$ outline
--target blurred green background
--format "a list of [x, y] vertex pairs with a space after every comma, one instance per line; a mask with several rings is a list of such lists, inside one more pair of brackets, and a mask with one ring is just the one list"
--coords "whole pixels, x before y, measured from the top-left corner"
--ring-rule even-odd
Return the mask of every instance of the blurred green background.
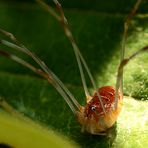
[[[98, 87], [106, 85], [115, 85], [117, 67], [119, 63], [120, 50], [123, 31], [123, 24], [126, 17], [136, 1], [135, 0], [127, 1], [110, 0], [98, 1], [85, 0], [80, 1], [76, 0], [62, 0], [61, 2], [64, 8], [64, 11], [67, 18], [76, 41], [94, 77]], [[52, 86], [31, 71], [10, 60], [0, 57], [0, 95], [6, 98], [7, 101], [20, 111], [32, 118], [43, 123], [70, 138], [83, 147], [112, 147], [112, 145], [117, 148], [115, 141], [119, 144], [117, 137], [120, 135], [119, 140], [127, 136], [124, 132], [125, 128], [117, 127], [114, 128], [111, 137], [105, 137], [88, 135], [80, 133], [80, 127], [71, 112], [67, 104], [63, 101], [62, 97], [58, 94]], [[36, 53], [48, 66], [66, 85], [72, 92], [80, 103], [84, 105], [85, 101], [84, 98], [85, 98], [75, 57], [72, 48], [59, 23], [47, 13], [37, 4], [33, 1], [6, 1], [0, 1], [0, 24], [2, 28], [12, 33], [25, 45], [32, 51]], [[124, 76], [124, 95], [133, 97], [137, 100], [148, 100], [148, 53], [144, 53], [129, 63], [125, 69]], [[126, 57], [135, 51], [148, 44], [148, 5], [147, 1], [143, 1], [138, 11], [138, 15], [132, 20], [129, 30], [126, 48]], [[16, 54], [33, 64], [35, 63], [30, 58], [5, 47], [1, 45], [0, 49], [5, 49]], [[132, 141], [139, 139], [139, 133], [135, 132], [130, 140], [126, 140], [129, 148]], [[127, 109], [134, 112], [131, 100], [127, 105]], [[123, 114], [119, 123], [125, 122], [127, 118]], [[146, 118], [146, 124], [144, 129], [148, 130], [148, 122]], [[144, 111], [145, 107], [141, 108], [140, 106], [138, 112]], [[120, 147], [126, 147], [124, 142], [120, 143]], [[88, 79], [87, 79], [90, 90], [93, 90]], [[142, 141], [139, 143], [145, 146], [147, 143]], [[52, 1], [47, 1], [53, 6]], [[137, 146], [136, 141], [133, 146]], [[144, 136], [147, 138], [146, 133]], [[3, 38], [2, 34], [0, 37]]]

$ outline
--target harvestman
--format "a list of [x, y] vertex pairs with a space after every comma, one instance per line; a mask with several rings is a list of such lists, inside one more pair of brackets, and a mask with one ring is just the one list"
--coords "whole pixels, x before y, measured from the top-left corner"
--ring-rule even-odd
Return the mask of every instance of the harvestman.
[[[3, 50], [0, 50], [0, 55], [4, 56], [11, 59], [16, 62], [30, 69], [41, 76], [48, 80], [48, 82], [54, 86], [54, 87], [61, 95], [67, 103], [81, 125], [82, 127], [82, 131], [87, 131], [88, 133], [100, 135], [105, 133], [116, 121], [119, 114], [122, 108], [123, 94], [123, 69], [126, 64], [132, 59], [136, 57], [136, 56], [144, 51], [148, 50], [148, 45], [142, 48], [127, 58], [124, 58], [125, 48], [125, 44], [127, 35], [128, 27], [132, 18], [133, 18], [142, 0], [137, 0], [136, 4], [128, 16], [124, 24], [124, 31], [121, 52], [119, 67], [118, 66], [117, 74], [116, 87], [108, 86], [104, 86], [98, 89], [88, 67], [75, 41], [71, 32], [67, 21], [60, 3], [56, 0], [53, 0], [57, 8], [58, 12], [57, 12], [47, 4], [41, 0], [37, 0], [38, 3], [43, 6], [43, 8], [49, 12], [56, 20], [60, 22], [64, 30], [64, 31], [72, 46], [75, 54], [79, 69], [86, 98], [86, 106], [81, 106], [75, 98], [67, 88], [55, 74], [47, 67], [45, 63], [27, 48], [22, 44], [18, 41], [14, 35], [0, 28], [0, 33], [9, 38], [12, 42], [2, 39], [1, 38], [0, 43], [6, 46], [19, 51], [29, 56], [39, 65], [41, 69], [39, 69], [15, 55], [14, 55]], [[90, 94], [87, 87], [85, 78], [84, 73], [84, 69], [85, 69], [90, 79], [95, 92], [94, 94]], [[1, 98], [1, 106], [7, 110], [11, 112], [6, 103]]]

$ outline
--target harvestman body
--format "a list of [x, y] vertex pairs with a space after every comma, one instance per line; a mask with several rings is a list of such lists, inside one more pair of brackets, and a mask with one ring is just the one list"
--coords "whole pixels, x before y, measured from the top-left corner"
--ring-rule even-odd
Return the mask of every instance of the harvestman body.
[[[137, 0], [136, 4], [127, 18], [124, 25], [124, 31], [122, 44], [121, 53], [120, 63], [117, 72], [117, 78], [115, 87], [109, 86], [105, 86], [98, 89], [91, 74], [87, 65], [77, 45], [70, 30], [62, 8], [60, 4], [57, 0], [53, 0], [59, 12], [60, 13], [56, 13], [51, 7], [41, 0], [37, 0], [38, 3], [42, 5], [44, 9], [48, 11], [52, 16], [60, 22], [63, 28], [65, 33], [69, 40], [72, 45], [78, 64], [86, 98], [86, 106], [81, 106], [70, 92], [66, 87], [52, 71], [34, 54], [17, 40], [14, 35], [0, 28], [0, 33], [11, 39], [12, 43], [6, 40], [1, 39], [0, 42], [2, 44], [13, 49], [15, 49], [31, 57], [42, 69], [39, 69], [15, 55], [14, 55], [3, 50], [0, 50], [0, 55], [7, 57], [17, 62], [30, 69], [41, 76], [48, 80], [48, 82], [52, 84], [55, 88], [61, 95], [67, 103], [73, 112], [82, 127], [82, 131], [86, 131], [92, 134], [103, 134], [115, 123], [120, 112], [122, 108], [123, 94], [122, 88], [123, 78], [123, 69], [126, 64], [137, 55], [142, 52], [148, 50], [148, 45], [142, 48], [133, 54], [129, 57], [125, 59], [124, 57], [125, 47], [125, 43], [129, 24], [132, 18], [135, 14], [142, 0]], [[87, 87], [83, 70], [83, 66], [84, 67], [92, 83], [95, 93], [91, 96]], [[2, 103], [0, 104], [5, 108], [8, 108]]]

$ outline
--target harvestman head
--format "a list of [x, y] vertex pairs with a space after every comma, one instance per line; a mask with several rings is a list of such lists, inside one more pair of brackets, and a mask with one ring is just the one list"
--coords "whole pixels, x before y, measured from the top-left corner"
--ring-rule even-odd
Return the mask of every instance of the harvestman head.
[[[27, 48], [22, 44], [18, 41], [14, 35], [0, 28], [0, 33], [9, 38], [12, 42], [2, 39], [1, 38], [0, 43], [6, 46], [19, 51], [31, 57], [40, 67], [40, 69], [34, 66], [22, 59], [14, 55], [3, 50], [0, 50], [0, 55], [4, 56], [11, 59], [16, 62], [30, 69], [41, 76], [48, 80], [48, 82], [54, 86], [55, 88], [61, 95], [67, 103], [76, 117], [78, 121], [82, 126], [82, 131], [86, 131], [92, 134], [102, 134], [115, 123], [122, 107], [123, 93], [122, 86], [123, 88], [123, 69], [126, 64], [132, 59], [139, 54], [147, 50], [148, 50], [148, 45], [142, 48], [127, 58], [124, 58], [126, 38], [129, 24], [131, 20], [135, 14], [142, 0], [137, 0], [136, 4], [128, 16], [125, 22], [124, 27], [124, 31], [122, 44], [121, 53], [120, 63], [117, 72], [117, 78], [115, 87], [109, 86], [105, 86], [98, 89], [87, 65], [76, 43], [71, 32], [66, 18], [60, 3], [56, 0], [53, 0], [57, 8], [58, 12], [57, 12], [51, 7], [41, 0], [37, 0], [38, 3], [43, 6], [43, 8], [51, 14], [56, 20], [60, 22], [64, 30], [64, 31], [72, 46], [75, 54], [79, 69], [86, 98], [86, 104], [84, 107], [79, 104], [75, 98], [67, 88], [55, 74], [47, 67], [45, 63]], [[95, 92], [92, 96], [89, 91], [86, 82], [84, 74], [84, 69], [85, 69], [90, 79]], [[5, 103], [1, 104], [6, 109], [8, 108]]]

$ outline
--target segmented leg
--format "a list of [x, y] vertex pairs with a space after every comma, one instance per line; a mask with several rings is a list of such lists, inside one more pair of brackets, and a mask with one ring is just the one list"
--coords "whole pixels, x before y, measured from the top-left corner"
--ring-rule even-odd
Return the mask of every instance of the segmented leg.
[[[143, 52], [148, 51], [148, 46], [146, 46], [142, 48], [141, 49], [134, 53], [130, 56], [129, 57], [124, 59], [125, 60], [122, 60], [118, 68], [117, 81], [119, 82], [121, 79], [122, 74], [124, 66], [126, 66], [130, 60], [132, 60], [134, 58], [138, 55], [142, 53]], [[115, 87], [118, 87], [116, 89], [118, 90], [119, 89], [119, 85]], [[115, 103], [116, 106], [114, 107], [118, 107], [117, 106]]]
[[1, 33], [6, 36], [9, 37], [12, 41], [16, 43], [16, 44], [9, 42], [5, 40], [0, 40], [0, 43], [6, 46], [24, 53], [32, 58], [42, 69], [43, 70], [38, 70], [38, 69], [32, 66], [32, 65], [21, 59], [16, 56], [10, 54], [3, 51], [2, 50], [0, 54], [13, 60], [29, 68], [38, 74], [39, 74], [45, 78], [52, 84], [65, 100], [73, 112], [75, 114], [78, 108], [79, 111], [81, 108], [80, 104], [77, 101], [74, 97], [66, 87], [52, 71], [34, 54], [17, 40], [15, 36], [8, 32], [2, 29], [0, 29], [0, 33]]
[[[87, 103], [90, 99], [90, 95], [91, 96], [89, 92], [87, 87], [85, 78], [83, 70], [83, 67], [84, 65], [84, 69], [85, 68], [88, 75], [91, 81], [92, 85], [94, 89], [95, 90], [96, 90], [99, 100], [103, 109], [104, 113], [106, 113], [105, 108], [102, 101], [101, 97], [97, 90], [97, 87], [90, 71], [80, 51], [75, 41], [69, 26], [67, 20], [65, 16], [61, 5], [57, 0], [53, 0], [53, 1], [57, 7], [58, 10], [60, 14], [58, 14], [48, 5], [43, 1], [41, 0], [36, 0], [38, 3], [42, 5], [44, 9], [50, 13], [55, 19], [61, 23], [65, 33], [71, 44], [73, 48], [75, 54], [79, 69], [82, 81], [83, 87], [84, 87], [84, 91], [86, 96], [86, 101]], [[81, 65], [83, 64], [83, 66]]]
[[[137, 10], [138, 10], [139, 6], [142, 1], [143, 0], [137, 0], [137, 1], [133, 8], [127, 17], [124, 24], [124, 30], [122, 42], [122, 45], [120, 57], [120, 66], [121, 64], [124, 59], [125, 50], [127, 35], [128, 30], [129, 26], [130, 23], [132, 19], [135, 15]], [[121, 68], [120, 73], [120, 75], [117, 75], [116, 85], [116, 89], [115, 102], [115, 108], [117, 108], [118, 100], [117, 95], [118, 97], [118, 90], [120, 89], [121, 94], [123, 95], [123, 68]]]

